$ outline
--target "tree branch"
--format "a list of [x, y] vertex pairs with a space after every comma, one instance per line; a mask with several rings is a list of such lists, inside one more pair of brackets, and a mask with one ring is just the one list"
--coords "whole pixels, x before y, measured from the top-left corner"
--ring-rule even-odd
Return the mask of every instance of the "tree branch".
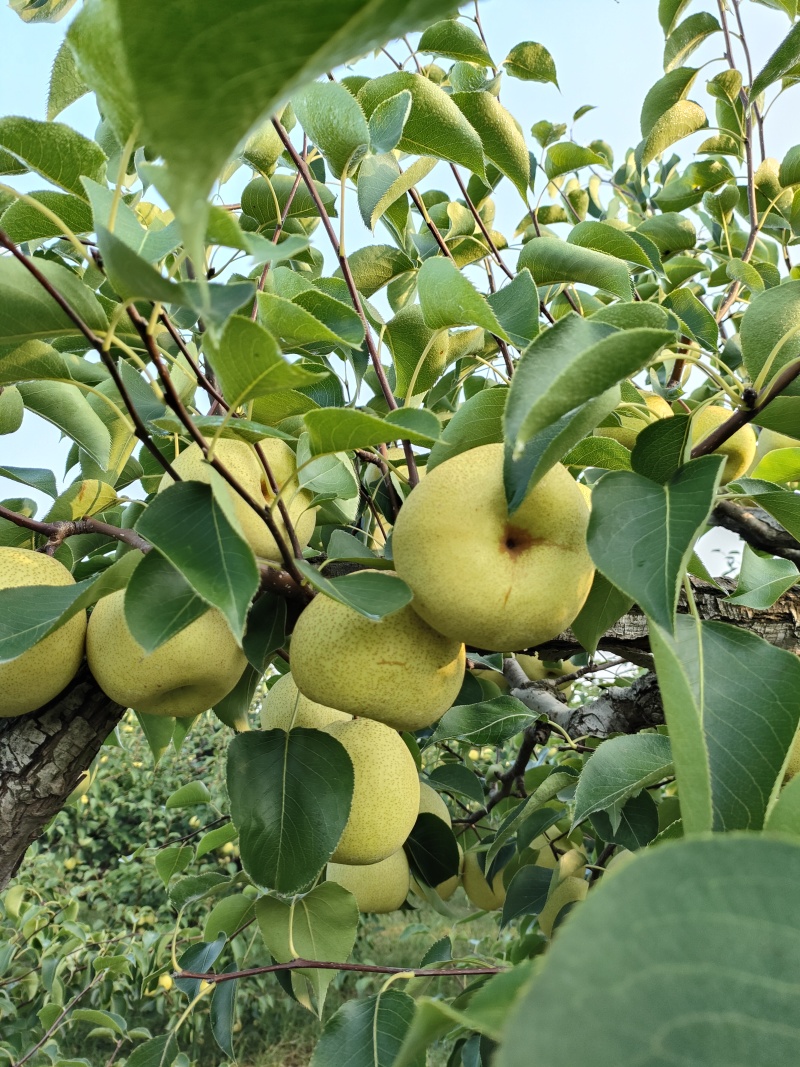
[[791, 561], [800, 567], [800, 544], [786, 531], [777, 525], [773, 525], [769, 515], [757, 508], [738, 504], [728, 500], [718, 502], [711, 514], [711, 523], [737, 534], [748, 544], [757, 550], [764, 551]]
[[106, 523], [91, 517], [83, 518], [79, 520], [47, 522], [35, 520], [19, 514], [0, 504], [0, 517], [8, 520], [23, 528], [48, 537], [48, 545], [56, 547], [69, 537], [84, 534], [100, 534], [108, 536], [146, 553], [151, 550], [151, 545], [133, 529], [124, 529]]
[[214, 984], [271, 973], [304, 969], [336, 970], [380, 974], [406, 974], [410, 977], [454, 977], [491, 975], [505, 972], [509, 968], [488, 966], [480, 967], [446, 968], [434, 969], [393, 967], [343, 962], [316, 961], [299, 958], [291, 961], [220, 974], [184, 971], [176, 972], [172, 975], [173, 979], [186, 979], [201, 980]]

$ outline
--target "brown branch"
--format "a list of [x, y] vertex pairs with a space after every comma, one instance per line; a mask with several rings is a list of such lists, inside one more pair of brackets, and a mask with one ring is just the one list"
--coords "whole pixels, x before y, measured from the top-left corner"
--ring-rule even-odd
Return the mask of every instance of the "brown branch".
[[174, 979], [184, 979], [201, 980], [214, 984], [271, 973], [304, 969], [337, 970], [363, 973], [386, 974], [406, 974], [416, 977], [454, 977], [491, 975], [505, 972], [508, 968], [491, 966], [431, 969], [373, 965], [343, 962], [316, 961], [300, 958], [286, 962], [220, 974], [201, 972], [180, 971], [173, 974]]
[[756, 514], [757, 509], [750, 506], [738, 504], [726, 499], [716, 505], [711, 516], [711, 523], [735, 533], [753, 548], [787, 559], [800, 567], [800, 544], [787, 532], [781, 528], [773, 526], [769, 521], [769, 516], [765, 513]]
[[113, 538], [145, 553], [151, 550], [151, 545], [134, 530], [116, 527], [91, 517], [78, 520], [48, 522], [35, 520], [19, 514], [0, 504], [0, 518], [4, 518], [23, 528], [47, 537], [50, 545], [59, 546], [66, 538], [83, 534], [102, 534]]
[[222, 396], [195, 360], [177, 329], [166, 312], [162, 309], [159, 318], [168, 331], [186, 360], [200, 385], [217, 405], [226, 409], [228, 408]]
[[63, 1024], [72, 1008], [104, 977], [104, 971], [99, 970], [87, 985], [72, 998], [36, 1045], [32, 1048], [19, 1060], [10, 1067], [20, 1067], [31, 1059], [56, 1032]]
[[55, 301], [99, 355], [110, 375], [134, 424], [135, 434], [154, 457], [162, 468], [176, 481], [181, 481], [168, 460], [164, 457], [151, 438], [136, 408], [112, 356], [104, 347], [101, 339], [96, 335], [64, 297], [55, 288], [38, 268], [31, 257], [25, 256], [4, 231], [0, 230], [0, 244], [8, 250], [32, 275], [51, 298]]
[[409, 190], [409, 194], [413, 202], [423, 219], [441, 252], [447, 258], [454, 262], [452, 253], [434, 222], [430, 217], [424, 204], [417, 190], [413, 187]]

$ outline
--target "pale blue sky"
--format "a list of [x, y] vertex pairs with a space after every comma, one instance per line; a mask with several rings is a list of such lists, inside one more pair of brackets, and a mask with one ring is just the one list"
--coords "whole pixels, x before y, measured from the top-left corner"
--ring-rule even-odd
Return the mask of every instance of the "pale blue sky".
[[[557, 5], [536, 0], [485, 0], [480, 9], [495, 63], [501, 63], [515, 42], [533, 39], [545, 45], [554, 56], [561, 88], [504, 78], [502, 101], [520, 121], [527, 135], [531, 124], [542, 119], [569, 123], [576, 108], [589, 103], [596, 107], [575, 125], [573, 137], [582, 144], [601, 137], [611, 144], [618, 158], [639, 140], [639, 111], [644, 94], [661, 73], [663, 38], [657, 19], [657, 0], [563, 0]], [[0, 40], [4, 59], [0, 67], [0, 114], [19, 114], [44, 119], [49, 72], [69, 19], [55, 25], [26, 25], [5, 5], [0, 8]], [[62, 466], [65, 450], [52, 426], [27, 413], [22, 431], [12, 437], [0, 437], [0, 464]], [[755, 3], [745, 3], [743, 9], [754, 65], [758, 70], [791, 26], [783, 14]], [[768, 153], [781, 158], [800, 138], [796, 95], [787, 94], [770, 113], [767, 129]], [[91, 136], [98, 116], [90, 97], [72, 105], [60, 118]], [[515, 198], [498, 211], [497, 228], [510, 233], [522, 212]], [[697, 66], [721, 51], [720, 38], [710, 40], [690, 61]], [[0, 478], [0, 495], [17, 495], [22, 489]], [[693, 4], [691, 10], [718, 10], [713, 0]], [[363, 229], [352, 238], [359, 245], [368, 239]], [[391, 50], [401, 59], [405, 57], [402, 43]], [[721, 67], [716, 63], [707, 67], [709, 77]], [[703, 102], [703, 92], [691, 94]], [[26, 187], [42, 184], [35, 178]]]

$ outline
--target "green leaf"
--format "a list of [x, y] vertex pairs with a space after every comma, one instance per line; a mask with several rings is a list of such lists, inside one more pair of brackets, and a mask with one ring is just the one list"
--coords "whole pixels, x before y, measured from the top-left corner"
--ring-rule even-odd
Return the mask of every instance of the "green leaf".
[[[392, 246], [380, 244], [376, 245], [368, 245], [356, 250], [348, 256], [349, 265], [357, 288], [368, 299], [385, 286], [396, 277], [412, 270], [414, 265], [405, 252]], [[341, 270], [338, 269], [335, 276], [341, 276]]]
[[220, 1048], [231, 1061], [235, 1059], [233, 1044], [233, 1029], [235, 1021], [235, 1002], [238, 980], [233, 979], [225, 982], [217, 983], [213, 992], [210, 1010], [210, 1016], [212, 1032], [216, 1041]]
[[595, 812], [608, 811], [614, 831], [618, 828], [621, 809], [628, 799], [636, 796], [644, 789], [673, 774], [673, 766], [669, 737], [658, 734], [641, 733], [636, 735], [616, 737], [603, 742], [585, 764], [576, 789], [573, 825], [577, 825]]
[[778, 448], [769, 452], [760, 459], [753, 473], [753, 477], [776, 483], [794, 482], [800, 480], [800, 446], [787, 448]]
[[502, 927], [521, 916], [537, 916], [547, 902], [553, 875], [552, 870], [532, 865], [526, 865], [517, 870], [507, 888], [502, 914]]
[[749, 98], [755, 100], [764, 90], [787, 74], [800, 60], [800, 24], [795, 24], [756, 76], [750, 89]]
[[548, 773], [548, 767], [536, 769], [537, 773], [544, 773], [545, 776], [528, 796], [522, 803], [517, 805], [505, 818], [487, 851], [485, 863], [491, 866], [505, 844], [518, 830], [525, 820], [556, 798], [561, 791], [573, 787], [577, 776], [575, 771], [569, 768], [554, 769]]
[[[405, 304], [385, 326], [384, 339], [392, 355], [396, 380], [394, 389], [398, 396], [418, 396], [428, 391], [439, 379], [449, 361], [453, 358], [450, 351], [450, 334], [446, 329], [434, 330], [426, 324], [420, 304]], [[482, 349], [484, 332], [480, 331]]]
[[178, 808], [208, 803], [211, 799], [211, 795], [206, 785], [201, 781], [194, 781], [178, 788], [167, 799], [165, 805], [167, 809]]
[[418, 273], [418, 288], [421, 307], [426, 324], [431, 330], [439, 330], [462, 326], [479, 326], [506, 341], [510, 340], [485, 299], [449, 259], [437, 256], [425, 261]]
[[179, 570], [194, 591], [208, 603], [222, 612], [235, 636], [242, 638], [248, 606], [258, 587], [259, 575], [252, 549], [233, 528], [214, 497], [211, 486], [194, 481], [172, 484], [153, 499], [137, 521], [135, 528]]
[[[203, 856], [227, 843], [236, 839], [237, 831], [233, 823], [227, 823], [206, 833], [200, 838], [196, 847], [196, 858], [199, 859]], [[219, 931], [217, 931], [209, 938], [206, 933], [208, 926], [204, 931], [204, 936], [207, 940], [215, 938]]]
[[770, 810], [764, 826], [765, 831], [769, 833], [781, 833], [796, 836], [800, 835], [800, 777], [795, 777], [786, 785], [782, 789], [775, 804]]
[[681, 99], [670, 107], [657, 118], [645, 139], [636, 150], [637, 160], [640, 168], [644, 168], [657, 157], [661, 155], [672, 145], [698, 131], [707, 127], [708, 123], [704, 109], [693, 101]]
[[257, 296], [259, 319], [271, 333], [280, 339], [286, 349], [301, 348], [309, 344], [324, 342], [332, 348], [340, 344], [350, 348], [359, 348], [363, 341], [363, 327], [356, 311], [322, 292], [309, 290], [290, 300], [271, 293], [259, 292]]
[[674, 28], [667, 38], [665, 46], [663, 64], [665, 73], [683, 65], [688, 57], [710, 36], [722, 29], [717, 19], [708, 12], [702, 11], [690, 16]]
[[174, 1033], [170, 1033], [150, 1039], [134, 1049], [126, 1061], [126, 1067], [171, 1067], [178, 1054], [177, 1040]]
[[459, 874], [460, 856], [455, 836], [449, 825], [439, 815], [429, 812], [421, 812], [403, 846], [406, 852], [413, 875], [426, 885], [434, 887]]
[[[19, 199], [10, 205], [0, 217], [2, 228], [10, 239], [18, 244], [42, 238], [62, 237], [65, 230], [30, 203]], [[91, 210], [84, 200], [72, 194], [46, 190], [29, 194], [32, 200], [54, 213], [71, 230], [77, 234], [90, 232], [93, 228]]]
[[518, 266], [529, 270], [538, 286], [548, 286], [562, 283], [579, 282], [605, 290], [625, 301], [631, 300], [632, 294], [629, 273], [625, 264], [609, 255], [567, 243], [550, 236], [532, 239], [525, 244], [520, 254]]
[[537, 715], [516, 698], [504, 695], [493, 699], [473, 704], [455, 706], [445, 713], [427, 743], [431, 744], [452, 739], [466, 740], [479, 747], [486, 745], [500, 745], [537, 719]]
[[18, 387], [26, 408], [57, 427], [77, 444], [104, 470], [108, 467], [111, 447], [111, 438], [108, 428], [89, 403], [85, 395], [78, 387], [56, 381], [33, 381], [20, 383]]
[[678, 616], [674, 637], [655, 625], [651, 627], [651, 639], [679, 785], [684, 829], [689, 834], [710, 830], [761, 829], [773, 790], [777, 788], [785, 759], [800, 720], [800, 661], [790, 653], [773, 646], [752, 633], [722, 623], [700, 622], [691, 617]]
[[179, 874], [187, 868], [194, 858], [194, 849], [189, 845], [175, 845], [159, 850], [154, 859], [156, 869], [165, 887], [173, 877]]
[[[0, 344], [22, 343], [32, 339], [56, 337], [78, 336], [80, 331], [24, 266], [13, 257], [1, 257], [0, 262], [0, 291], [4, 294], [0, 308]], [[101, 306], [94, 295], [73, 272], [58, 264], [37, 258], [35, 262], [36, 267], [90, 328], [101, 332], [107, 329], [108, 324]]]
[[96, 227], [98, 242], [108, 280], [115, 291], [123, 300], [141, 298], [168, 303], [192, 306], [180, 285], [164, 277], [128, 245], [97, 223]]
[[597, 811], [590, 818], [591, 825], [604, 842], [620, 845], [632, 853], [646, 846], [659, 835], [659, 809], [649, 792], [642, 791], [625, 802], [617, 814], [616, 822], [604, 811]]
[[142, 0], [134, 10], [123, 0], [85, 6], [69, 28], [69, 42], [76, 51], [80, 73], [99, 95], [102, 110], [123, 143], [137, 118], [141, 123], [140, 138], [165, 160], [170, 205], [179, 215], [192, 256], [197, 253], [205, 228], [207, 195], [235, 149], [262, 116], [274, 113], [292, 93], [335, 66], [450, 12], [450, 0], [422, 4], [419, 0], [381, 0], [376, 4], [361, 0], [348, 0], [332, 5], [323, 0], [309, 0], [299, 21], [293, 7], [276, 8], [272, 0], [249, 0], [234, 20], [226, 7], [210, 7], [199, 20], [194, 6], [165, 5], [158, 0]]
[[83, 199], [86, 195], [81, 180], [82, 175], [100, 182], [105, 178], [107, 156], [98, 145], [63, 123], [43, 122], [28, 118], [9, 116], [0, 120], [0, 146], [23, 162], [26, 166], [57, 186]]
[[495, 96], [488, 92], [456, 92], [451, 96], [453, 100], [479, 135], [486, 158], [511, 181], [522, 197], [526, 198], [530, 174], [530, 159], [524, 138], [514, 118], [500, 103]]
[[567, 242], [580, 247], [589, 248], [648, 269], [652, 268], [652, 262], [643, 249], [631, 235], [606, 223], [587, 220], [576, 225], [567, 237]]
[[543, 45], [529, 41], [520, 43], [514, 46], [502, 64], [509, 76], [522, 80], [558, 84], [555, 64], [549, 52]]
[[[292, 435], [271, 426], [241, 418], [233, 420], [227, 416], [193, 416], [193, 424], [207, 438], [215, 437], [240, 440], [253, 444], [262, 441], [266, 438], [273, 437], [288, 441], [294, 440]], [[182, 422], [174, 416], [168, 415], [151, 420], [154, 426], [169, 433], [181, 433], [184, 428]]]
[[298, 728], [287, 733], [281, 730], [257, 731], [238, 735], [228, 744], [227, 781], [232, 820], [239, 830], [239, 843], [243, 867], [255, 884], [283, 893], [294, 893], [305, 889], [316, 877], [336, 847], [348, 818], [353, 791], [353, 768], [347, 752], [335, 738], [321, 731]]
[[[204, 941], [215, 941], [223, 932], [228, 940], [246, 922], [254, 917], [254, 900], [243, 893], [236, 893], [222, 899], [215, 904], [205, 921], [202, 937]], [[231, 830], [230, 823], [227, 827], [221, 828], [227, 831]], [[197, 857], [202, 855], [198, 846]]]
[[71, 104], [88, 92], [89, 88], [77, 72], [74, 54], [65, 39], [59, 48], [54, 61], [49, 83], [47, 103], [47, 119], [49, 123]]
[[796, 565], [789, 560], [778, 558], [766, 558], [756, 553], [745, 543], [743, 553], [741, 567], [735, 592], [726, 598], [726, 602], [758, 610], [767, 610], [786, 592], [800, 580], [800, 574]]
[[485, 444], [499, 443], [503, 438], [503, 418], [508, 390], [502, 386], [489, 389], [484, 389], [475, 394], [459, 407], [432, 448], [428, 459], [427, 470], [431, 470], [440, 464], [460, 453]]
[[[207, 973], [211, 971], [215, 962], [225, 945], [226, 938], [224, 934], [211, 942], [197, 943], [193, 945], [183, 953], [179, 960], [180, 969], [194, 972]], [[176, 982], [176, 987], [193, 999], [197, 996], [202, 981], [198, 979], [184, 979], [178, 978]]]
[[701, 346], [711, 352], [716, 352], [719, 335], [719, 328], [714, 317], [701, 301], [687, 288], [675, 288], [664, 299], [663, 306], [674, 312], [686, 328], [685, 332], [698, 341]]
[[633, 604], [633, 599], [613, 585], [600, 571], [596, 571], [589, 595], [571, 628], [586, 651], [595, 653], [599, 640], [619, 619], [629, 611]]
[[729, 279], [733, 281], [737, 281], [748, 288], [750, 288], [754, 296], [764, 291], [765, 287], [764, 281], [757, 269], [750, 264], [739, 260], [731, 260], [726, 265], [726, 274]]
[[484, 173], [483, 152], [478, 135], [450, 97], [438, 86], [420, 75], [408, 72], [399, 71], [369, 80], [359, 92], [357, 99], [369, 120], [380, 103], [402, 91], [409, 91], [412, 97], [412, 106], [400, 140], [397, 145], [398, 150], [417, 156], [432, 156], [462, 165], [482, 177]]
[[687, 415], [676, 415], [669, 418], [663, 418], [643, 428], [637, 436], [631, 455], [631, 463], [633, 470], [653, 481], [663, 484], [670, 480], [689, 456], [687, 452], [691, 447], [691, 421]]
[[75, 1008], [69, 1016], [71, 1022], [85, 1022], [95, 1026], [107, 1028], [120, 1035], [125, 1035], [128, 1025], [123, 1017], [115, 1013], [103, 1010], [84, 1008]]
[[521, 445], [565, 415], [647, 366], [662, 347], [674, 339], [673, 332], [646, 328], [618, 331], [609, 325], [569, 315], [537, 337], [518, 362], [509, 392], [506, 410], [506, 439], [510, 449], [516, 453]]
[[171, 744], [174, 734], [177, 720], [171, 717], [151, 715], [138, 712], [134, 712], [144, 734], [154, 760], [154, 767], [158, 766], [160, 760]]
[[537, 290], [529, 271], [521, 269], [510, 283], [487, 296], [487, 302], [512, 342], [522, 353], [539, 333], [539, 299]]
[[[255, 913], [264, 943], [276, 962], [287, 962], [295, 957], [323, 962], [346, 962], [354, 946], [359, 916], [355, 897], [336, 882], [325, 882], [290, 904], [273, 897], [263, 897], [256, 902]], [[328, 987], [337, 974], [336, 970], [309, 969], [292, 972], [291, 981], [295, 996], [305, 1006], [321, 1017]]]
[[211, 895], [221, 888], [229, 884], [230, 880], [226, 875], [210, 872], [205, 874], [193, 875], [182, 878], [172, 886], [169, 892], [170, 902], [175, 908], [180, 910], [190, 903], [194, 903]]
[[423, 409], [400, 409], [390, 418], [382, 419], [374, 415], [348, 408], [322, 408], [307, 412], [303, 418], [309, 433], [313, 452], [317, 454], [348, 451], [389, 442], [402, 438], [419, 445], [431, 445], [438, 439], [440, 430], [438, 419], [430, 412]]
[[382, 101], [373, 111], [368, 124], [370, 147], [375, 154], [384, 154], [394, 150], [402, 137], [404, 128], [412, 105], [412, 95], [407, 89], [402, 91]]
[[[790, 362], [800, 357], [800, 281], [788, 281], [755, 297], [745, 311], [740, 323], [740, 338], [743, 362], [750, 377], [755, 380], [771, 358], [767, 382]], [[800, 384], [796, 381], [784, 391], [784, 396], [800, 396]]]
[[651, 87], [644, 99], [640, 119], [641, 136], [647, 139], [659, 119], [676, 104], [685, 99], [697, 76], [698, 68], [679, 67], [666, 74]]
[[691, 220], [675, 212], [666, 212], [649, 218], [637, 226], [637, 233], [650, 239], [657, 247], [662, 256], [672, 252], [685, 251], [695, 248], [697, 240], [697, 235]]
[[552, 181], [556, 177], [591, 165], [600, 166], [607, 168], [608, 164], [606, 159], [589, 148], [578, 145], [573, 142], [560, 142], [548, 148], [545, 156], [544, 169], [548, 179]]
[[437, 165], [437, 160], [430, 155], [417, 158], [402, 174], [394, 154], [390, 153], [378, 156], [367, 156], [359, 169], [357, 192], [360, 212], [365, 225], [371, 230], [393, 205], [428, 174]]
[[54, 23], [63, 18], [73, 5], [76, 0], [9, 0], [9, 7], [17, 13], [25, 23]]
[[132, 575], [126, 589], [124, 603], [125, 620], [136, 642], [149, 654], [154, 651], [205, 613], [208, 609], [208, 603], [196, 594], [182, 573], [157, 551], [153, 550], [146, 554]]
[[800, 497], [795, 493], [772, 486], [768, 483], [756, 482], [744, 478], [737, 484], [744, 491], [748, 492], [757, 499], [758, 506], [763, 508], [779, 522], [796, 540], [800, 538]]
[[335, 178], [339, 179], [350, 174], [370, 148], [370, 129], [360, 105], [347, 89], [338, 83], [326, 81], [313, 83], [292, 98], [292, 105], [299, 121], [306, 133], [325, 158]]
[[12, 660], [52, 633], [74, 616], [107, 595], [125, 586], [132, 570], [141, 561], [141, 554], [132, 551], [126, 554], [108, 568], [80, 582], [65, 586], [20, 586], [0, 590], [0, 664]]
[[[567, 921], [511, 1014], [495, 1061], [496, 1067], [528, 1067], [532, 1042], [541, 1061], [551, 1067], [571, 1067], [576, 1058], [564, 1034], [574, 1018], [580, 1018], [592, 1036], [593, 1062], [628, 1067], [682, 1062], [724, 1067], [735, 1063], [761, 1067], [793, 1062], [798, 1036], [792, 1012], [796, 964], [791, 949], [800, 936], [792, 895], [794, 880], [800, 876], [800, 851], [794, 843], [749, 834], [679, 842], [649, 850], [597, 888]], [[618, 1005], [626, 1004], [624, 1034], [620, 1033]]]
[[568, 452], [564, 458], [564, 465], [578, 467], [594, 467], [607, 470], [631, 470], [631, 451], [612, 438], [591, 436], [581, 439], [576, 446]]
[[283, 598], [264, 592], [255, 601], [248, 615], [247, 630], [243, 642], [243, 649], [251, 665], [257, 670], [263, 672], [277, 650], [283, 644], [286, 633], [286, 602]]
[[478, 64], [483, 67], [494, 65], [486, 46], [477, 33], [469, 27], [456, 20], [447, 19], [435, 23], [427, 28], [422, 35], [417, 46], [417, 51], [446, 57], [459, 61]]
[[233, 315], [227, 321], [218, 344], [206, 342], [209, 357], [225, 397], [230, 405], [235, 408], [259, 396], [289, 388], [302, 388], [328, 377], [327, 373], [312, 372], [297, 364], [285, 360], [275, 339], [267, 329], [245, 316]]
[[407, 584], [393, 574], [385, 574], [371, 571], [357, 572], [334, 579], [327, 579], [307, 561], [297, 560], [297, 567], [311, 585], [322, 593], [351, 608], [372, 621], [376, 621], [401, 609], [411, 602], [412, 594]]
[[[414, 1015], [415, 1001], [405, 992], [392, 988], [360, 1000], [349, 1000], [329, 1019], [311, 1058], [310, 1067], [340, 1067], [343, 1063], [350, 1067], [393, 1067]], [[417, 1056], [410, 1061], [409, 1067], [423, 1067], [424, 1059]]]
[[780, 164], [778, 179], [780, 187], [787, 188], [800, 184], [800, 145], [791, 147]]
[[672, 630], [681, 581], [696, 540], [702, 531], [711, 511], [722, 465], [719, 457], [709, 456], [695, 460], [683, 467], [665, 485], [658, 484], [632, 472], [609, 472], [594, 487], [588, 535], [588, 547], [594, 563], [615, 586], [634, 600], [654, 623], [668, 631]]
[[[301, 183], [295, 191], [290, 202], [290, 196], [295, 183], [292, 175], [277, 173], [268, 178], [258, 177], [249, 183], [242, 192], [242, 212], [257, 220], [260, 226], [269, 230], [276, 226], [282, 217], [286, 219], [305, 219], [318, 217], [318, 211], [315, 203], [306, 187]], [[315, 189], [327, 214], [332, 217], [336, 216], [334, 195], [323, 183], [314, 182]]]
[[2, 466], [0, 470], [0, 476], [21, 484], [29, 486], [48, 495], [54, 499], [59, 496], [55, 477], [52, 471], [39, 468], [27, 468], [8, 466]]
[[483, 790], [477, 775], [462, 764], [448, 763], [435, 768], [429, 775], [429, 782], [440, 790], [445, 792], [457, 794], [477, 803], [483, 803]]

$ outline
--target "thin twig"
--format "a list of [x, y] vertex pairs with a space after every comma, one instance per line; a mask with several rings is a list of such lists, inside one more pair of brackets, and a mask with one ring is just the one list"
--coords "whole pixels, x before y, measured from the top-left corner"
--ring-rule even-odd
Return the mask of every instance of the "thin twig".
[[214, 984], [271, 973], [304, 969], [337, 970], [364, 973], [387, 974], [407, 974], [414, 977], [453, 977], [491, 975], [505, 972], [508, 968], [486, 966], [482, 967], [447, 968], [440, 969], [408, 968], [396, 966], [382, 966], [343, 962], [316, 961], [299, 958], [286, 962], [220, 974], [184, 971], [173, 974], [174, 979], [185, 979], [202, 980]]
[[66, 1006], [37, 1044], [32, 1048], [19, 1060], [10, 1067], [21, 1067], [34, 1056], [61, 1026], [72, 1009], [105, 975], [104, 970], [99, 970], [84, 989], [77, 993]]
[[16, 525], [47, 537], [50, 544], [56, 547], [69, 537], [88, 534], [99, 534], [111, 537], [145, 553], [151, 550], [151, 545], [134, 530], [116, 527], [91, 517], [76, 520], [47, 522], [25, 517], [0, 504], [0, 517], [8, 520]]

